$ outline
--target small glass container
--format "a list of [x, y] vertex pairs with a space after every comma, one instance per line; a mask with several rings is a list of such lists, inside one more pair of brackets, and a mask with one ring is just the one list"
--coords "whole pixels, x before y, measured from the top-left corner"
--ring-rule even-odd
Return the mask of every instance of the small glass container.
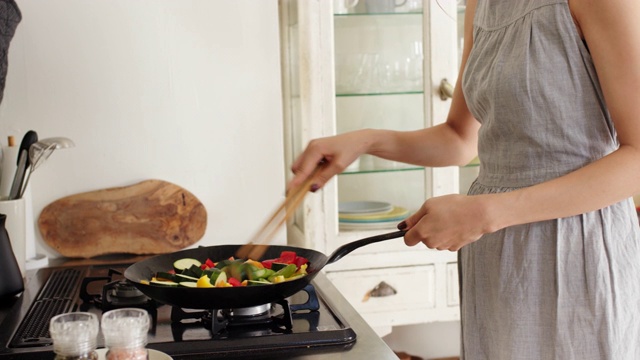
[[146, 348], [148, 340], [148, 332], [150, 324], [149, 315], [145, 310], [136, 308], [121, 308], [103, 313], [101, 324], [102, 332], [105, 339], [105, 346], [107, 349], [106, 360], [144, 360], [148, 359], [148, 352]]
[[54, 360], [97, 360], [98, 356], [96, 352], [97, 344], [97, 337], [99, 330], [99, 322], [96, 314], [85, 312], [72, 312], [55, 316], [51, 319], [49, 329], [50, 334], [53, 341], [53, 349], [56, 355]]

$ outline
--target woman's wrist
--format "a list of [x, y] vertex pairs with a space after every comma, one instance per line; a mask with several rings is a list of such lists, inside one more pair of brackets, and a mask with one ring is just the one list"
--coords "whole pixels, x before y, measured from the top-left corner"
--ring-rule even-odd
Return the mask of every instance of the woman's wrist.
[[509, 226], [517, 224], [517, 211], [515, 211], [515, 205], [513, 197], [511, 193], [496, 193], [492, 194], [487, 194], [479, 195], [480, 205], [481, 209], [480, 213], [484, 215], [483, 223], [484, 223], [483, 233], [492, 233]]

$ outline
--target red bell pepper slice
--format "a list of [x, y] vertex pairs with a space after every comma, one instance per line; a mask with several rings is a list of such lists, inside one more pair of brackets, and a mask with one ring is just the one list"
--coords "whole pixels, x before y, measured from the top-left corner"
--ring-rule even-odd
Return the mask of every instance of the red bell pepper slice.
[[234, 287], [242, 286], [242, 284], [238, 279], [231, 277], [226, 281]]
[[297, 256], [293, 262], [297, 267], [299, 269], [301, 265], [308, 263], [308, 259], [305, 258], [300, 256]]
[[297, 254], [293, 251], [282, 251], [279, 258], [279, 263], [290, 264], [294, 263], [295, 258], [296, 260]]

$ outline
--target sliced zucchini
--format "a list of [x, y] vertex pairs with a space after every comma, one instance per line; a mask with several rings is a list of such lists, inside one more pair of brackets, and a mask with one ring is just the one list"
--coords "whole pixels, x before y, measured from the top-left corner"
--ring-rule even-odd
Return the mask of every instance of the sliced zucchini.
[[167, 287], [173, 287], [178, 286], [178, 283], [172, 281], [160, 280], [153, 280], [149, 282], [151, 283], [149, 284], [153, 285]]
[[202, 277], [203, 273], [203, 269], [198, 265], [194, 264], [188, 269], [189, 271], [189, 272], [195, 275], [195, 277], [199, 278]]
[[[205, 274], [209, 273], [208, 275], [210, 279], [210, 283], [213, 285], [215, 284], [217, 279], [219, 276], [219, 275], [224, 273], [225, 272], [221, 270], [216, 268], [212, 268], [214, 269], [208, 269], [205, 273]], [[225, 280], [226, 278], [226, 273], [225, 275]]]
[[196, 259], [190, 258], [184, 258], [182, 259], [176, 260], [173, 264], [174, 269], [177, 273], [181, 273], [185, 270], [189, 269], [193, 265], [195, 265], [199, 267], [202, 265], [200, 261]]
[[268, 281], [264, 279], [260, 279], [262, 280], [248, 280], [248, 286], [265, 285], [270, 285], [272, 284]]
[[166, 272], [161, 272], [159, 271], [156, 275], [156, 279], [161, 280], [165, 280], [169, 281], [178, 282], [176, 278], [176, 274], [174, 274]]
[[175, 282], [181, 282], [186, 281], [191, 282], [195, 282], [199, 279], [195, 277], [182, 274], [176, 274], [175, 277], [177, 281]]
[[225, 282], [226, 284], [227, 280], [227, 276], [225, 272], [221, 271], [217, 278], [216, 279], [214, 285], [217, 287], [222, 287]]
[[179, 283], [179, 286], [192, 288], [196, 288], [197, 287], [197, 283], [192, 281], [184, 281]]

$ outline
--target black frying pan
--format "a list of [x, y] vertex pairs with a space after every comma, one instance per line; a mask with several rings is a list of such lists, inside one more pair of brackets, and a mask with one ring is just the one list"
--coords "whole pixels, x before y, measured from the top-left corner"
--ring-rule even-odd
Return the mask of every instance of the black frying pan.
[[291, 296], [305, 287], [325, 265], [332, 263], [358, 248], [373, 243], [396, 238], [403, 237], [406, 231], [398, 231], [390, 233], [374, 236], [345, 244], [334, 251], [329, 257], [318, 251], [302, 248], [287, 246], [267, 246], [263, 259], [279, 258], [281, 251], [295, 251], [297, 255], [307, 258], [310, 262], [307, 269], [308, 275], [298, 279], [276, 284], [240, 287], [212, 288], [166, 287], [142, 284], [140, 280], [149, 280], [159, 271], [167, 271], [171, 269], [175, 260], [186, 258], [194, 258], [203, 261], [208, 258], [215, 261], [235, 256], [236, 252], [241, 245], [228, 245], [204, 247], [184, 250], [168, 254], [158, 255], [133, 264], [126, 269], [124, 276], [146, 295], [153, 299], [166, 304], [192, 309], [231, 309], [256, 306], [275, 302]]

